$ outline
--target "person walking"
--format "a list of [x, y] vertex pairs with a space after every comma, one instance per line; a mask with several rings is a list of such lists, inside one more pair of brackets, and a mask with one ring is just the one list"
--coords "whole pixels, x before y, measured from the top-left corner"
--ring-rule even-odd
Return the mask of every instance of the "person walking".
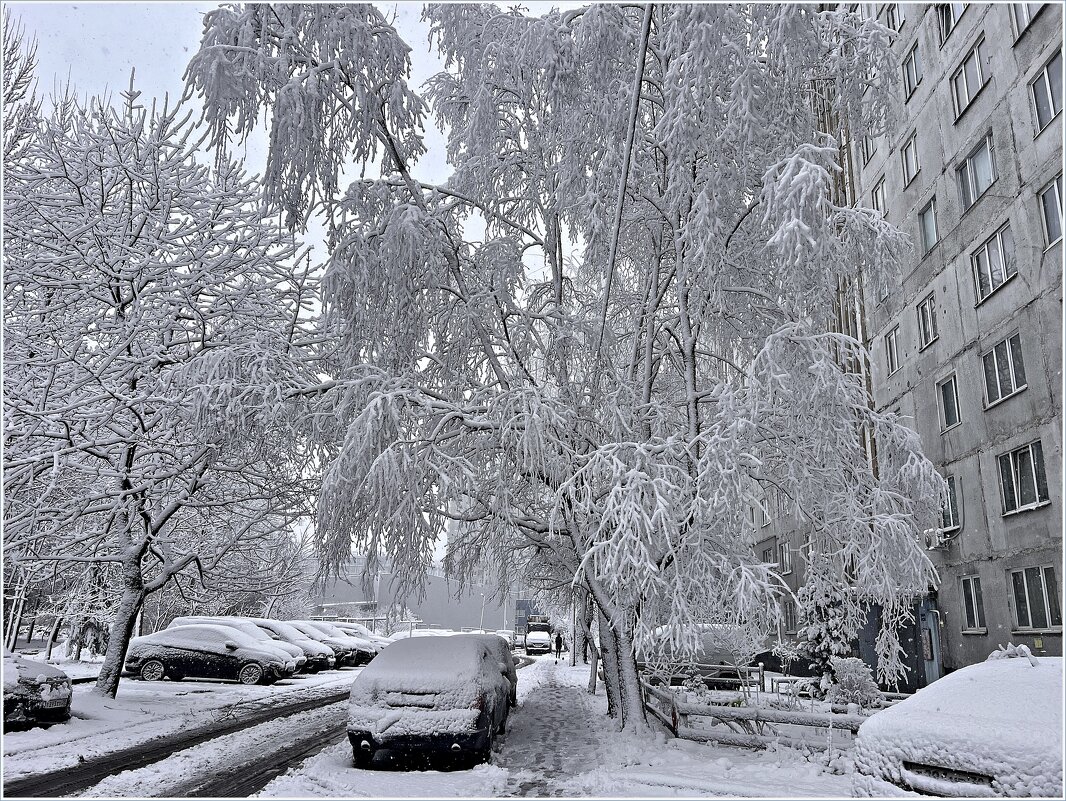
[[560, 633], [557, 633], [555, 637], [555, 654], [556, 664], [561, 657], [562, 647], [562, 638]]

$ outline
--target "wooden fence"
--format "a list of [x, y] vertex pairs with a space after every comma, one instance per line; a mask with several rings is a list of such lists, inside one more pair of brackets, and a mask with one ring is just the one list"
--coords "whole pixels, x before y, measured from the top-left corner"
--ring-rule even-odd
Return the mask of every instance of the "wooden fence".
[[[665, 725], [679, 738], [701, 741], [715, 741], [723, 744], [759, 748], [775, 743], [833, 751], [850, 747], [854, 734], [867, 717], [858, 715], [701, 704], [679, 699], [678, 692], [668, 686], [651, 684], [642, 678], [645, 707], [650, 714]], [[692, 718], [710, 719], [710, 727], [694, 725]]]

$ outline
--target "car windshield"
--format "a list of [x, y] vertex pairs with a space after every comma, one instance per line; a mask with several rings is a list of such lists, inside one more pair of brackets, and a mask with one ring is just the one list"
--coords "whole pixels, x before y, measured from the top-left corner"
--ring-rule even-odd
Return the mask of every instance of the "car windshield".
[[312, 639], [319, 640], [327, 636], [325, 633], [305, 623], [300, 622], [290, 621], [289, 624]]

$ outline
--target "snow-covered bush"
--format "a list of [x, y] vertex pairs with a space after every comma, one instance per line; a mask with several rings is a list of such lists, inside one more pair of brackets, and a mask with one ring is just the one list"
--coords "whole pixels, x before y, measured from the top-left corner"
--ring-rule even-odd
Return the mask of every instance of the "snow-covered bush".
[[1029, 648], [1024, 644], [1016, 646], [1012, 643], [1008, 642], [1007, 646], [1001, 646], [989, 654], [985, 661], [1009, 658], [1027, 658], [1034, 667], [1037, 663], [1036, 657], [1032, 654]]
[[873, 679], [871, 668], [860, 659], [852, 657], [845, 658], [833, 657], [831, 661], [834, 678], [827, 695], [828, 701], [838, 704], [856, 704], [866, 709], [879, 705], [885, 698]]
[[777, 641], [770, 652], [780, 660], [783, 674], [786, 676], [790, 675], [792, 664], [800, 659], [805, 653], [795, 642]]

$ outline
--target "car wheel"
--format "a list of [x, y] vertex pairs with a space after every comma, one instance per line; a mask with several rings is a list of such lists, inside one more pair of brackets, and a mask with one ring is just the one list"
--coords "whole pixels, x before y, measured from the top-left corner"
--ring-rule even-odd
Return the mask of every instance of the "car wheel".
[[141, 679], [148, 681], [161, 681], [165, 673], [165, 666], [161, 661], [153, 659], [145, 662], [142, 666], [139, 673]]
[[240, 669], [238, 676], [239, 682], [246, 685], [254, 685], [260, 683], [263, 678], [264, 674], [262, 667], [254, 663], [248, 663]]

